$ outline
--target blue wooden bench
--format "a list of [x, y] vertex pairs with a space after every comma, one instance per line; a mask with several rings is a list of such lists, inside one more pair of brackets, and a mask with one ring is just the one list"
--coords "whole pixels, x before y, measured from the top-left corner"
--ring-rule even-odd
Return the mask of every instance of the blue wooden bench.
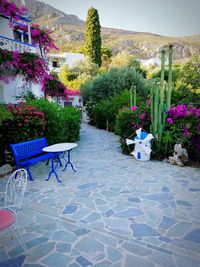
[[29, 180], [33, 180], [29, 167], [32, 165], [34, 165], [39, 162], [45, 160], [52, 158], [54, 158], [58, 155], [55, 153], [49, 153], [43, 152], [43, 148], [49, 146], [45, 137], [44, 137], [36, 139], [24, 142], [22, 142], [14, 144], [10, 144], [10, 146], [13, 152], [16, 163], [16, 168], [21, 168], [26, 167], [27, 171], [29, 175]]

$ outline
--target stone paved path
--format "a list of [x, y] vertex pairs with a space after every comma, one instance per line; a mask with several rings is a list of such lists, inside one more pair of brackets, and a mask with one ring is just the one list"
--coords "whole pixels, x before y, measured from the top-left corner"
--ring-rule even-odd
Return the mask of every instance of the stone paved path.
[[[157, 161], [137, 162], [133, 157], [122, 155], [119, 148], [118, 136], [111, 133], [84, 124], [81, 133], [81, 138], [76, 149], [72, 150], [72, 160], [78, 173], [73, 173], [70, 168], [64, 172], [58, 168], [58, 174], [62, 181], [60, 185], [53, 176], [49, 181], [45, 181], [49, 172], [44, 163], [40, 163], [32, 168], [34, 182], [29, 182], [19, 223], [29, 251], [25, 255], [15, 240], [6, 240], [0, 247], [0, 266], [12, 266], [37, 267], [41, 266], [60, 267], [85, 267], [89, 266], [104, 267], [156, 267], [160, 266], [167, 267], [193, 267], [200, 266], [200, 171], [196, 169], [187, 167], [181, 168]], [[1, 188], [5, 185], [6, 179], [1, 179]], [[16, 265], [11, 265], [14, 261]]]

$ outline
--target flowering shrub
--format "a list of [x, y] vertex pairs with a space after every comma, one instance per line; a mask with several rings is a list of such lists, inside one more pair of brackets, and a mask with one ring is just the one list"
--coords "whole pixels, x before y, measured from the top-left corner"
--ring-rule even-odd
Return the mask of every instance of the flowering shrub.
[[52, 78], [54, 79], [47, 79], [43, 82], [42, 86], [42, 90], [45, 91], [46, 95], [53, 97], [60, 97], [66, 100], [68, 100], [68, 95], [66, 93], [66, 88], [64, 84], [57, 80], [58, 79]]
[[128, 108], [124, 108], [120, 111], [119, 112], [117, 116], [116, 121], [115, 133], [119, 135], [120, 135], [120, 139], [121, 147], [123, 153], [128, 154], [129, 152], [128, 148], [125, 142], [126, 138], [130, 137], [131, 135], [134, 136], [136, 130], [141, 127], [146, 131], [149, 132], [150, 130], [150, 122], [151, 124], [150, 116], [150, 112], [149, 101], [145, 102], [147, 103], [142, 103], [138, 106], [133, 106], [130, 111], [130, 109]]
[[33, 44], [39, 44], [39, 46], [45, 49], [45, 52], [49, 52], [51, 48], [52, 49], [59, 50], [55, 45], [54, 43], [54, 39], [49, 35], [53, 32], [50, 30], [40, 29], [39, 25], [35, 24], [32, 24], [31, 29], [31, 35], [33, 42]]
[[6, 0], [0, 0], [0, 13], [5, 15], [11, 18], [12, 19], [19, 20], [21, 16], [24, 16], [27, 11], [27, 9], [23, 7], [18, 8], [14, 2], [9, 2]]
[[[10, 27], [16, 30], [21, 30], [25, 32], [28, 32], [28, 27], [25, 25], [17, 24], [12, 20], [19, 20], [26, 14], [28, 10], [24, 7], [17, 7], [17, 5], [13, 2], [9, 2], [6, 0], [0, 0], [0, 14], [10, 17], [12, 21], [11, 20]], [[30, 29], [31, 33], [31, 37], [33, 42], [33, 46], [38, 44], [41, 49], [45, 52], [49, 52], [51, 48], [52, 49], [58, 50], [54, 43], [54, 39], [49, 35], [53, 32], [50, 30], [40, 29], [40, 26], [37, 24], [32, 24]]]
[[43, 135], [45, 128], [45, 120], [44, 113], [40, 111], [38, 111], [35, 107], [29, 106], [22, 102], [17, 105], [8, 104], [6, 107], [7, 111], [8, 111], [12, 114], [14, 118], [12, 121], [6, 119], [3, 123], [6, 128], [8, 133], [7, 132], [6, 138], [11, 139], [12, 139], [12, 142], [21, 142], [21, 141], [33, 139]]
[[[166, 125], [162, 140], [162, 149], [159, 155], [156, 155], [154, 150], [154, 156], [161, 158], [167, 156], [172, 155], [175, 143], [181, 143], [187, 150], [189, 154], [189, 159], [200, 160], [200, 109], [192, 106], [180, 105], [169, 108], [168, 114], [166, 120]], [[137, 129], [141, 127], [148, 132], [150, 131], [150, 122], [151, 124], [150, 116], [149, 101], [147, 101], [145, 106], [144, 103], [138, 106], [139, 107], [135, 106], [130, 109], [126, 108], [122, 109], [119, 113], [117, 117], [116, 124], [116, 133], [120, 135], [120, 140], [121, 146], [123, 153], [130, 153], [125, 142], [125, 139], [133, 134]]]
[[[20, 74], [24, 76], [23, 78], [25, 82], [31, 82], [38, 83], [42, 84], [44, 79], [49, 78], [47, 79], [52, 79], [50, 75], [48, 73], [47, 62], [39, 57], [38, 55], [31, 53], [28, 52], [20, 53], [17, 51], [11, 51], [0, 49], [0, 80], [2, 80], [7, 83], [9, 82], [9, 78], [15, 79], [16, 75]], [[11, 76], [5, 75], [4, 70], [7, 70], [13, 70], [13, 75]]]
[[45, 126], [46, 122], [45, 120], [44, 113], [40, 111], [38, 111], [35, 107], [29, 106], [24, 103], [20, 103], [19, 105], [4, 105], [4, 108], [6, 108], [6, 111], [10, 113], [12, 117], [11, 119], [9, 118], [4, 119], [0, 128], [0, 141], [1, 145], [0, 150], [0, 155], [1, 161], [3, 161], [5, 149], [9, 149], [9, 144], [14, 143], [25, 141], [33, 139], [40, 137], [44, 135]]
[[[30, 29], [33, 46], [38, 44], [40, 48], [44, 49], [44, 52], [48, 52], [51, 50], [49, 49], [59, 50], [57, 46], [53, 43], [55, 42], [53, 38], [49, 35], [53, 32], [50, 30], [41, 29], [39, 25], [37, 24], [32, 24]], [[20, 30], [26, 32], [28, 32], [28, 28], [26, 25], [18, 24], [11, 24], [11, 27], [15, 30]]]
[[52, 77], [52, 79], [45, 79], [43, 82], [42, 86], [42, 90], [45, 91], [48, 96], [55, 97], [60, 97], [66, 100], [69, 100], [68, 96], [71, 95], [79, 95], [80, 93], [80, 91], [73, 91], [73, 90], [66, 87], [63, 83], [56, 79], [57, 78]]
[[200, 158], [200, 108], [195, 108], [192, 106], [180, 105], [175, 106], [169, 109], [167, 118], [166, 119], [166, 127], [165, 132], [163, 137], [163, 141], [165, 149], [165, 154], [172, 153], [174, 144], [178, 142], [182, 143], [184, 147], [188, 150], [190, 158]]
[[142, 128], [149, 132], [150, 130], [150, 125], [151, 121], [150, 114], [150, 102], [148, 101], [145, 102], [147, 103], [142, 102], [137, 108], [137, 106], [133, 106], [131, 109], [133, 113], [134, 114], [133, 119], [131, 123], [133, 131], [134, 133], [137, 129]]

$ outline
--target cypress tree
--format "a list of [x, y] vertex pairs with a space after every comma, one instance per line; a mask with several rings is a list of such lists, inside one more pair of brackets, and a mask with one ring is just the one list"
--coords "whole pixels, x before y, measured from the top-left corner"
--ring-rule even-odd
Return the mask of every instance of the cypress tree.
[[86, 56], [88, 56], [91, 60], [94, 63], [98, 64], [99, 68], [100, 67], [102, 62], [101, 57], [101, 27], [100, 25], [98, 11], [92, 7], [88, 10], [88, 12], [86, 22], [86, 46], [85, 50]]

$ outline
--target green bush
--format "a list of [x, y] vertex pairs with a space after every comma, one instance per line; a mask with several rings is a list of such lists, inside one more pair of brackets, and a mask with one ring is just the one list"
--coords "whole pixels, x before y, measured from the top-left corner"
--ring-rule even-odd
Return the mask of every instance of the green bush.
[[185, 89], [181, 89], [173, 90], [172, 92], [172, 96], [171, 100], [172, 104], [176, 105], [177, 103], [187, 105], [192, 105], [197, 108], [200, 108], [200, 93], [197, 93], [196, 90], [192, 90], [188, 88], [183, 88]]
[[[118, 113], [119, 109], [130, 106], [130, 92], [129, 90], [125, 90], [125, 91], [112, 97], [108, 100], [103, 100], [98, 103], [94, 108], [94, 121], [95, 125], [99, 128], [106, 129], [112, 131], [114, 131], [116, 122], [116, 117]], [[140, 102], [142, 98], [138, 97], [137, 101]]]
[[121, 144], [122, 153], [126, 154], [130, 154], [129, 149], [130, 149], [134, 148], [131, 146], [130, 145], [128, 150], [128, 147], [125, 142], [126, 138], [127, 138], [133, 134], [132, 125], [133, 119], [134, 121], [134, 116], [133, 112], [129, 109], [127, 108], [123, 108], [119, 113], [117, 116], [116, 121], [115, 133], [120, 136], [120, 146]]
[[0, 126], [2, 126], [3, 121], [8, 120], [8, 119], [13, 120], [13, 116], [11, 112], [10, 114], [9, 110], [8, 112], [5, 105], [3, 105], [1, 106], [0, 104]]
[[62, 113], [63, 111], [63, 115], [65, 134], [65, 140], [68, 142], [75, 142], [75, 141], [79, 140], [80, 131], [81, 119], [81, 115], [80, 111], [76, 108], [69, 106], [64, 108], [63, 107]]
[[[106, 100], [112, 101], [111, 99], [116, 95], [120, 94], [127, 89], [131, 89], [131, 86], [135, 85], [137, 90], [137, 96], [144, 96], [148, 95], [149, 89], [148, 85], [143, 78], [142, 75], [137, 72], [132, 68], [123, 68], [119, 69], [113, 69], [94, 78], [93, 81], [87, 83], [81, 88], [83, 99], [86, 109], [87, 114], [90, 120], [90, 124], [95, 124], [95, 119], [100, 128], [106, 128], [106, 121], [109, 114], [109, 121], [111, 122], [116, 115], [118, 111], [118, 109], [124, 106], [124, 101], [125, 101], [125, 104], [129, 102], [128, 97], [126, 92], [126, 101], [124, 98], [124, 96], [118, 97], [114, 100], [113, 105], [106, 104], [108, 108], [110, 105], [109, 111], [110, 115], [105, 108], [105, 104], [103, 100], [108, 101]], [[114, 129], [114, 125], [109, 125], [110, 129], [112, 130]], [[96, 107], [96, 105], [100, 102], [102, 103]], [[102, 118], [99, 117], [102, 111]], [[119, 104], [114, 103], [119, 101]], [[105, 112], [108, 115], [104, 115]], [[123, 102], [121, 105], [120, 102]], [[102, 122], [99, 121], [102, 120]]]
[[140, 74], [134, 70], [136, 69], [125, 67], [127, 68], [120, 68], [122, 69], [114, 68], [107, 72], [100, 75], [95, 78], [90, 82], [84, 84], [81, 88], [84, 103], [89, 102], [87, 101], [91, 100], [96, 103], [97, 103], [102, 100], [108, 99], [116, 94], [121, 92], [125, 90], [126, 89], [130, 89], [132, 85], [136, 86], [137, 92], [138, 95], [142, 95], [144, 96], [148, 94], [148, 92], [149, 92], [144, 79], [141, 74]]
[[111, 105], [112, 105], [110, 101], [108, 100], [103, 100], [98, 103], [98, 104], [94, 106], [93, 112], [94, 118], [94, 122], [95, 126], [96, 126], [101, 129], [105, 129], [108, 130], [111, 119], [112, 114], [110, 112]]
[[44, 99], [37, 99], [35, 100], [29, 100], [29, 104], [36, 107], [38, 109], [42, 110], [45, 116], [46, 122], [46, 127], [44, 135], [45, 135], [47, 139], [49, 144], [53, 144], [63, 142], [73, 142], [79, 138], [80, 126], [81, 117], [80, 114], [79, 110], [73, 107], [67, 107], [64, 108], [60, 106], [56, 103], [49, 102], [48, 100]]

